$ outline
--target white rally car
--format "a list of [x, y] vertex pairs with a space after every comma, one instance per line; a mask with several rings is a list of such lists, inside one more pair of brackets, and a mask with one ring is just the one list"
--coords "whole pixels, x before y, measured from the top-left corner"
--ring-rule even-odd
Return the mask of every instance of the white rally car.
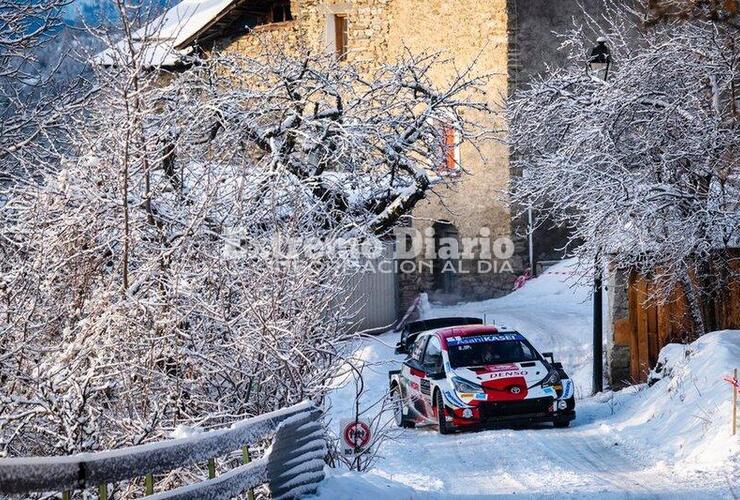
[[[567, 427], [575, 417], [575, 404], [572, 382], [559, 364], [554, 362], [550, 353], [540, 354], [519, 332], [502, 329], [467, 318], [443, 318], [410, 325], [405, 331], [396, 351], [409, 354], [401, 369], [389, 372], [390, 391], [393, 398], [396, 423], [402, 427], [411, 427], [418, 424], [437, 424], [440, 433], [445, 434], [460, 429], [492, 425], [509, 425], [551, 422], [557, 427]], [[444, 325], [440, 328], [418, 331], [418, 329]]]

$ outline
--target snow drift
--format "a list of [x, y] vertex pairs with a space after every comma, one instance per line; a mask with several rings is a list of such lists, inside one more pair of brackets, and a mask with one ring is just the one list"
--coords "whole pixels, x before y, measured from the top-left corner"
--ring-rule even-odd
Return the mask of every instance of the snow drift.
[[657, 460], [698, 471], [724, 470], [728, 477], [737, 477], [740, 467], [740, 436], [731, 436], [732, 395], [731, 386], [722, 380], [723, 376], [730, 374], [734, 368], [740, 368], [740, 330], [726, 330], [707, 334], [689, 345], [670, 344], [661, 349], [658, 365], [651, 375], [652, 387], [643, 386], [641, 391], [615, 395], [622, 403], [615, 420], [603, 424], [609, 426], [629, 444], [642, 449]]

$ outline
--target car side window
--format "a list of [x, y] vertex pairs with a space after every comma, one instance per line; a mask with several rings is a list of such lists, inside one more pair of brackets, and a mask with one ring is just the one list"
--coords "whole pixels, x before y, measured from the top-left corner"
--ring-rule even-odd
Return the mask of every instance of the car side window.
[[441, 345], [439, 340], [436, 336], [432, 336], [429, 341], [425, 352], [423, 364], [428, 367], [433, 368], [441, 368], [442, 360], [442, 352]]
[[427, 337], [418, 337], [415, 342], [413, 348], [411, 352], [411, 357], [417, 361], [421, 361], [423, 352], [424, 350], [424, 346], [427, 340]]

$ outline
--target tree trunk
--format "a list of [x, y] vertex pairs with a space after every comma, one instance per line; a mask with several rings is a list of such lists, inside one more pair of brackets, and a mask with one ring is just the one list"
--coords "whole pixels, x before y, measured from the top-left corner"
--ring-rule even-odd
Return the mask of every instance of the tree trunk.
[[682, 280], [682, 284], [687, 301], [690, 316], [692, 321], [693, 335], [687, 340], [692, 341], [706, 333], [706, 329], [704, 319], [701, 302], [697, 293], [696, 286], [687, 271]]

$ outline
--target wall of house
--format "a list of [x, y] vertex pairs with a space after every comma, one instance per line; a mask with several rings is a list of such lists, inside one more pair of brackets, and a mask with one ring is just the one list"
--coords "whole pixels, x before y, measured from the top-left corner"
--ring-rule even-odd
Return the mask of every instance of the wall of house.
[[[389, 2], [389, 19], [388, 48], [390, 54], [398, 54], [406, 48], [414, 52], [441, 51], [450, 56], [459, 69], [475, 63], [477, 74], [493, 74], [486, 87], [487, 98], [492, 109], [502, 109], [503, 101], [508, 91], [508, 17], [506, 0], [491, 0], [484, 2], [473, 0], [406, 0]], [[511, 215], [508, 202], [503, 193], [508, 187], [509, 179], [508, 147], [500, 141], [490, 140], [483, 142], [479, 151], [469, 144], [463, 144], [460, 149], [460, 162], [466, 172], [437, 190], [445, 204], [433, 196], [420, 203], [414, 212], [414, 227], [422, 231], [432, 227], [436, 221], [445, 220], [457, 229], [460, 238], [478, 236], [483, 228], [489, 229], [491, 241], [502, 236], [511, 238]], [[451, 291], [434, 293], [435, 281], [427, 266], [421, 276], [421, 287], [435, 298], [444, 301], [490, 298], [510, 292], [514, 277], [513, 273], [478, 273], [478, 260], [466, 260], [458, 263], [460, 272], [451, 278], [454, 284]], [[504, 129], [505, 120], [482, 114], [476, 116], [471, 117], [493, 128]], [[454, 68], [449, 65], [436, 68], [433, 77], [441, 83], [454, 77]], [[521, 269], [520, 259], [511, 259], [515, 273]]]
[[[459, 69], [475, 61], [478, 74], [495, 74], [486, 90], [492, 108], [499, 109], [508, 91], [508, 24], [506, 0], [339, 0], [292, 0], [291, 7], [295, 21], [258, 27], [263, 39], [273, 40], [292, 49], [326, 50], [331, 43], [332, 33], [326, 33], [335, 13], [346, 14], [349, 22], [348, 61], [369, 71], [378, 64], [394, 60], [407, 48], [413, 52], [438, 51], [444, 52]], [[463, 144], [460, 151], [461, 162], [466, 172], [438, 189], [436, 197], [432, 195], [418, 205], [413, 214], [413, 226], [423, 232], [439, 220], [447, 221], [456, 227], [460, 237], [476, 237], [484, 227], [490, 230], [491, 239], [511, 236], [511, 216], [507, 201], [502, 193], [509, 185], [508, 149], [501, 141], [487, 140], [478, 151], [469, 144]], [[514, 273], [478, 273], [478, 261], [464, 261], [453, 292], [439, 297], [448, 300], [490, 298], [510, 291], [515, 275], [521, 269], [521, 258], [510, 259]], [[258, 37], [247, 35], [221, 42], [219, 49], [251, 53], [257, 50]], [[428, 272], [423, 272], [414, 279], [401, 280], [408, 287], [416, 287], [421, 291], [433, 292], [434, 280]], [[433, 69], [433, 78], [441, 84], [453, 77], [452, 64]], [[480, 116], [492, 127], [504, 127], [504, 121]]]

